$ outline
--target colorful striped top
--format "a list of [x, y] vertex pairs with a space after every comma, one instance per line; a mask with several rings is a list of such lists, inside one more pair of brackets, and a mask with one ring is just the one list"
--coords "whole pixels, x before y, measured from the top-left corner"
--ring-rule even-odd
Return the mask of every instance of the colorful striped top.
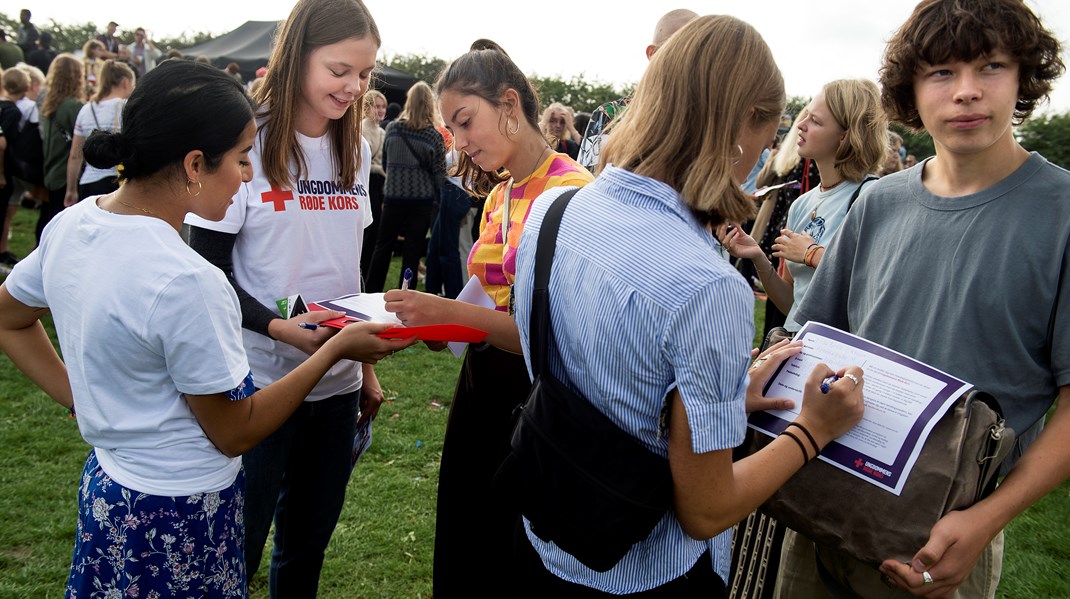
[[479, 238], [474, 244], [468, 260], [469, 275], [479, 277], [485, 291], [495, 302], [497, 310], [509, 312], [510, 308], [510, 292], [516, 273], [516, 251], [525, 222], [535, 199], [547, 189], [564, 186], [583, 186], [593, 181], [593, 176], [575, 161], [565, 154], [555, 153], [548, 158], [528, 177], [513, 184], [510, 193], [508, 240], [503, 244], [502, 226], [508, 182], [501, 183], [493, 189], [486, 200], [481, 221]]

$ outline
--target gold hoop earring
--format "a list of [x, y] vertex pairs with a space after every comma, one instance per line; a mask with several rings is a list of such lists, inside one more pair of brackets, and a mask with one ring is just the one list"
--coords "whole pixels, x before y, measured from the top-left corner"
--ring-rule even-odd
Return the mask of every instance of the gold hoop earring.
[[[200, 181], [196, 181], [188, 180], [186, 185], [186, 189], [188, 196], [195, 197], [199, 196], [203, 188], [203, 186]], [[196, 193], [192, 193], [190, 189], [190, 184], [195, 182], [198, 186], [198, 189]]]
[[512, 135], [516, 135], [519, 131], [520, 125], [519, 123], [520, 119], [514, 116], [515, 117], [508, 117], [507, 120], [508, 122], [508, 118], [514, 118], [516, 121], [516, 126], [514, 130], [508, 132]]
[[739, 152], [739, 157], [735, 159], [734, 159], [733, 163], [734, 165], [739, 163], [742, 158], [744, 153], [743, 149], [741, 145], [737, 144], [737, 149]]

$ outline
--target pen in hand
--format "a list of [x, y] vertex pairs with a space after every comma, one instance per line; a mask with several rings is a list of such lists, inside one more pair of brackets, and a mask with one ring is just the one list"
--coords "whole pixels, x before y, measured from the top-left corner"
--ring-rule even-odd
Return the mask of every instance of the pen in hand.
[[314, 323], [300, 323], [298, 324], [299, 328], [300, 328], [313, 331], [317, 329], [319, 325], [318, 325]]
[[837, 375], [832, 375], [823, 380], [821, 384], [820, 388], [823, 394], [829, 393], [832, 384], [833, 384], [841, 378]]
[[404, 272], [403, 279], [401, 285], [401, 290], [408, 290], [413, 277], [413, 273], [411, 268], [406, 268]]

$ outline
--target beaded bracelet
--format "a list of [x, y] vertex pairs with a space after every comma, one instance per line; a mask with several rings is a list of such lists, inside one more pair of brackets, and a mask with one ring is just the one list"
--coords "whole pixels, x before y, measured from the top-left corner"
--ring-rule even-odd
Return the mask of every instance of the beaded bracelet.
[[792, 439], [798, 446], [803, 455], [804, 459], [804, 466], [809, 463], [810, 457], [803, 442], [795, 435], [791, 432], [786, 430], [781, 433], [782, 436], [786, 436]]

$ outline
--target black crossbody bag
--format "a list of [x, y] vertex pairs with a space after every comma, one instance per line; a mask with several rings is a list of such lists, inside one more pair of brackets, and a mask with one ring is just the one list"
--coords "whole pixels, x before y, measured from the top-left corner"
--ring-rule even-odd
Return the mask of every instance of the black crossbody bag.
[[546, 214], [538, 236], [530, 327], [531, 358], [534, 383], [526, 402], [521, 406], [511, 442], [512, 450], [495, 479], [496, 488], [514, 500], [539, 538], [557, 545], [592, 570], [603, 572], [612, 568], [637, 543], [644, 540], [672, 506], [672, 480], [668, 460], [645, 447], [588, 401], [550, 374], [547, 360], [553, 342], [548, 289], [555, 243], [563, 211], [576, 190], [569, 190], [556, 199]]

